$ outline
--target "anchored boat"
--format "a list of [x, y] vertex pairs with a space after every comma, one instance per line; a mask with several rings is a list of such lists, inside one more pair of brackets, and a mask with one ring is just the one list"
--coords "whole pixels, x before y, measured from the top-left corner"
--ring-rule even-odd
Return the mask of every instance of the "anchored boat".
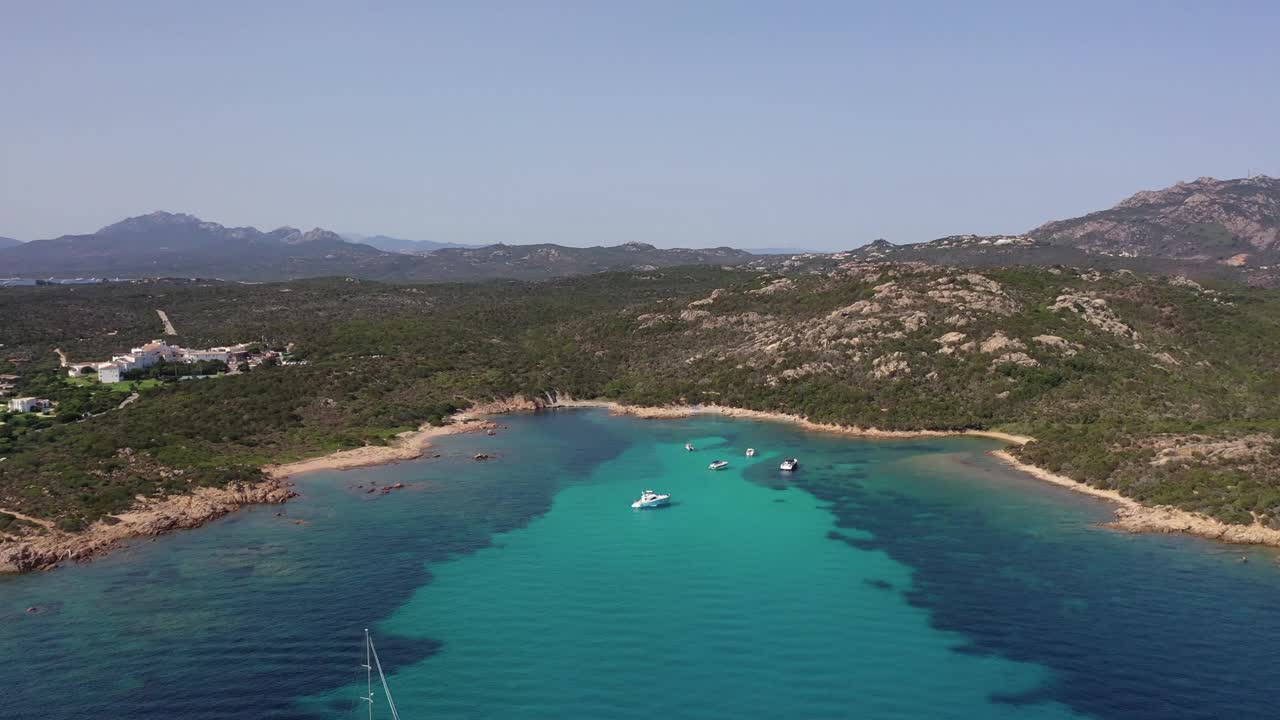
[[792, 471], [796, 470], [799, 464], [798, 458], [792, 458], [783, 461], [780, 466], [780, 469], [784, 471]]
[[659, 494], [651, 490], [643, 490], [641, 497], [630, 505], [634, 509], [648, 509], [662, 507], [668, 505], [671, 497], [669, 494]]
[[756, 453], [755, 449], [753, 448], [748, 448], [746, 451], [745, 455], [748, 457], [754, 457]]
[[728, 467], [729, 463], [724, 460], [716, 460], [709, 464], [709, 470], [720, 470]]

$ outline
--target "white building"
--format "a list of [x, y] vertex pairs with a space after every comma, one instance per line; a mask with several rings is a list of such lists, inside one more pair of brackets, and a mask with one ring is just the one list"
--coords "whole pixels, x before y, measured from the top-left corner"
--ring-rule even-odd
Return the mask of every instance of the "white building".
[[99, 382], [106, 384], [122, 382], [126, 373], [131, 371], [151, 367], [162, 361], [167, 362], [190, 363], [201, 361], [218, 361], [231, 363], [235, 358], [244, 358], [250, 345], [246, 343], [225, 347], [216, 347], [205, 349], [188, 349], [169, 344], [162, 340], [154, 340], [139, 347], [135, 347], [128, 354], [114, 355], [109, 362], [75, 364], [77, 367], [68, 366], [68, 373], [73, 376], [78, 375], [78, 365], [88, 367], [96, 371]]
[[154, 365], [162, 360], [171, 361], [177, 357], [182, 349], [168, 345], [164, 340], [154, 340], [144, 345], [133, 349], [129, 353], [135, 360], [137, 368], [145, 368]]
[[123, 371], [120, 365], [115, 363], [100, 363], [97, 367], [98, 379], [100, 383], [116, 383], [122, 380]]
[[225, 348], [211, 348], [202, 350], [185, 349], [182, 353], [181, 359], [186, 362], [211, 361], [216, 361], [229, 362], [231, 352]]
[[49, 408], [51, 404], [49, 400], [40, 398], [30, 397], [21, 397], [8, 400], [8, 409], [12, 412], [32, 412]]

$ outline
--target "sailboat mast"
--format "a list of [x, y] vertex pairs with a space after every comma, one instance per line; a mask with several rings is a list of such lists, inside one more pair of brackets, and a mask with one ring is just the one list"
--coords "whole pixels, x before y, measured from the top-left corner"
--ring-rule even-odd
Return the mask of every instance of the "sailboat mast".
[[368, 640], [368, 647], [371, 654], [373, 664], [379, 672], [380, 682], [386, 698], [387, 705], [393, 720], [400, 720], [397, 709], [375, 648], [370, 637]]
[[366, 660], [363, 666], [366, 670], [367, 689], [367, 693], [362, 699], [367, 702], [368, 710], [368, 719], [373, 720], [373, 700], [372, 681], [371, 677], [372, 671], [371, 657], [370, 656], [372, 646], [368, 628], [365, 628], [365, 640]]

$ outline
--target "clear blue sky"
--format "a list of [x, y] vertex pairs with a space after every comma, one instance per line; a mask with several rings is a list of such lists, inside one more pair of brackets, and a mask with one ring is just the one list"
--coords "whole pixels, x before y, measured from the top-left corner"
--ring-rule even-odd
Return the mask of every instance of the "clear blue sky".
[[388, 2], [361, 9], [353, 2], [0, 2], [0, 234], [26, 239], [93, 230], [123, 217], [159, 209], [188, 212], [225, 224], [311, 227], [457, 242], [558, 242], [577, 245], [646, 241], [657, 245], [844, 248], [882, 237], [905, 243], [963, 232], [1020, 232], [1048, 220], [1106, 207], [1135, 191], [1202, 176], [1280, 175], [1280, 2], [656, 2]]

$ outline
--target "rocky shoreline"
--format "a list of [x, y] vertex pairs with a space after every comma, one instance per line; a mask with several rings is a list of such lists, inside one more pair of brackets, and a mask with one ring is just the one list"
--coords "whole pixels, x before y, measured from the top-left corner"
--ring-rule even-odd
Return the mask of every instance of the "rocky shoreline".
[[66, 562], [85, 562], [121, 547], [130, 539], [157, 536], [179, 530], [192, 529], [249, 505], [283, 503], [297, 496], [293, 483], [285, 479], [297, 474], [321, 470], [341, 470], [409, 460], [423, 456], [435, 437], [491, 429], [494, 424], [483, 419], [486, 415], [537, 408], [533, 402], [521, 399], [483, 404], [454, 416], [453, 423], [443, 426], [427, 426], [400, 434], [395, 442], [384, 446], [366, 446], [290, 463], [264, 466], [263, 470], [268, 479], [260, 483], [236, 485], [224, 488], [199, 488], [192, 493], [139, 504], [127, 511], [96, 522], [84, 532], [72, 533], [57, 530], [51, 524], [31, 518], [32, 522], [43, 526], [46, 534], [14, 541], [0, 542], [0, 573], [18, 573], [55, 569]]
[[85, 531], [73, 534], [55, 530], [36, 537], [0, 544], [0, 572], [25, 572], [54, 569], [65, 562], [82, 562], [120, 547], [127, 540], [139, 537], [157, 536], [177, 530], [194, 528], [248, 505], [283, 503], [296, 496], [292, 483], [278, 479], [270, 479], [259, 483], [235, 485], [223, 488], [199, 488], [189, 495], [174, 496], [140, 505], [127, 512], [112, 516], [112, 520], [99, 520]]
[[1169, 506], [1146, 506], [1113, 490], [1100, 489], [1023, 462], [1006, 451], [993, 451], [992, 455], [1021, 471], [1039, 479], [1085, 494], [1104, 499], [1116, 504], [1115, 513], [1116, 519], [1100, 526], [1132, 533], [1183, 533], [1231, 544], [1259, 545], [1280, 547], [1280, 531], [1256, 523], [1251, 525], [1228, 524], [1211, 517]]
[[[248, 505], [282, 503], [296, 496], [290, 476], [320, 470], [348, 469], [409, 460], [423, 456], [435, 437], [494, 428], [486, 418], [498, 414], [566, 408], [601, 408], [614, 414], [653, 419], [676, 419], [702, 414], [792, 424], [808, 431], [834, 433], [854, 437], [890, 439], [899, 438], [961, 436], [987, 437], [1020, 446], [1034, 438], [995, 431], [894, 431], [813, 422], [800, 416], [714, 405], [634, 406], [603, 400], [579, 400], [563, 394], [548, 393], [541, 396], [519, 396], [477, 404], [453, 417], [449, 426], [427, 426], [401, 434], [395, 443], [384, 446], [369, 446], [290, 463], [264, 466], [267, 481], [224, 488], [200, 488], [191, 494], [152, 501], [112, 517], [112, 521], [98, 521], [86, 531], [75, 534], [49, 529], [48, 534], [0, 544], [0, 573], [54, 569], [64, 562], [83, 562], [122, 546], [127, 540], [194, 528]], [[1114, 491], [1099, 489], [1023, 462], [1003, 449], [990, 454], [1033, 477], [1116, 503], [1116, 519], [1102, 526], [1133, 533], [1185, 533], [1227, 543], [1280, 546], [1280, 531], [1259, 525], [1230, 525], [1212, 518], [1167, 506], [1147, 507]]]

